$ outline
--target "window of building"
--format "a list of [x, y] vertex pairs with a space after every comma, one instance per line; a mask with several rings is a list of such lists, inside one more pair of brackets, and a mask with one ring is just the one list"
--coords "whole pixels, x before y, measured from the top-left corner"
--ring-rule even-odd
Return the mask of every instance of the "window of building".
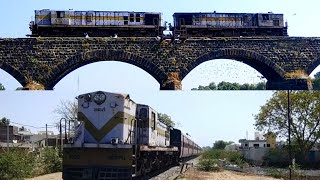
[[130, 22], [134, 22], [134, 14], [130, 14]]
[[259, 147], [259, 144], [255, 144], [252, 146], [256, 147]]
[[279, 20], [273, 20], [273, 25], [276, 26], [280, 26], [280, 24]]
[[136, 22], [140, 22], [140, 14], [136, 14]]
[[245, 144], [245, 147], [249, 146], [247, 145], [249, 144]]
[[270, 147], [270, 144], [267, 144], [267, 147]]

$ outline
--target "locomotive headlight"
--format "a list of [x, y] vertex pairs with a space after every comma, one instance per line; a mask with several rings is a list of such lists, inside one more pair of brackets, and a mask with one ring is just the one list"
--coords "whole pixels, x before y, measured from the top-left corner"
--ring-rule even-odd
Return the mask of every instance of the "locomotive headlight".
[[106, 95], [102, 92], [101, 91], [97, 92], [94, 96], [94, 102], [98, 105], [100, 105], [105, 102], [106, 98]]

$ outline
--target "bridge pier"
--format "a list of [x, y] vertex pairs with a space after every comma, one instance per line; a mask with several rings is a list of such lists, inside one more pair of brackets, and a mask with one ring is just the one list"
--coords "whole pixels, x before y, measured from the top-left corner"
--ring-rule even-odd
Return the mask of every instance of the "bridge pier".
[[160, 90], [182, 90], [182, 85], [181, 80], [179, 74], [179, 72], [169, 72], [168, 75], [167, 79], [163, 81], [161, 85], [160, 86]]
[[24, 84], [23, 90], [46, 90], [45, 86], [41, 84], [34, 81], [29, 81], [25, 86]]
[[283, 79], [281, 80], [269, 80], [266, 84], [266, 89], [269, 90], [312, 90], [312, 84], [310, 80], [308, 79]]

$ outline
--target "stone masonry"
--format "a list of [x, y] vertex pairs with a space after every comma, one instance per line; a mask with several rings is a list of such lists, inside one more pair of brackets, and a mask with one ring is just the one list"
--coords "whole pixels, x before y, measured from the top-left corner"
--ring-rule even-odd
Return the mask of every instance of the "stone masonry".
[[290, 89], [295, 90], [312, 89], [309, 76], [312, 71], [320, 64], [320, 38], [284, 37], [271, 37], [251, 38], [247, 37], [231, 38], [208, 38], [190, 39], [183, 41], [160, 41], [155, 38], [133, 38], [34, 38], [0, 39], [0, 68], [7, 72], [20, 82], [27, 89], [43, 89], [50, 90], [67, 74], [80, 67], [87, 64], [99, 61], [119, 61], [128, 63], [139, 67], [144, 70], [152, 76], [159, 82], [161, 90], [177, 90], [182, 88], [181, 82], [187, 74], [200, 64], [207, 61], [217, 59], [232, 59], [240, 61], [252, 67], [261, 73], [267, 80], [267, 89], [274, 90], [281, 90]]

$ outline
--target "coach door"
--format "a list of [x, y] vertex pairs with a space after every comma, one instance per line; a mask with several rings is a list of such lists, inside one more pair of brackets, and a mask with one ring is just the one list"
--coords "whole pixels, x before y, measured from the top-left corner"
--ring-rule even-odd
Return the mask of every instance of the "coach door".
[[95, 15], [93, 11], [89, 11], [91, 12], [87, 12], [86, 17], [87, 26], [88, 25], [95, 25]]

